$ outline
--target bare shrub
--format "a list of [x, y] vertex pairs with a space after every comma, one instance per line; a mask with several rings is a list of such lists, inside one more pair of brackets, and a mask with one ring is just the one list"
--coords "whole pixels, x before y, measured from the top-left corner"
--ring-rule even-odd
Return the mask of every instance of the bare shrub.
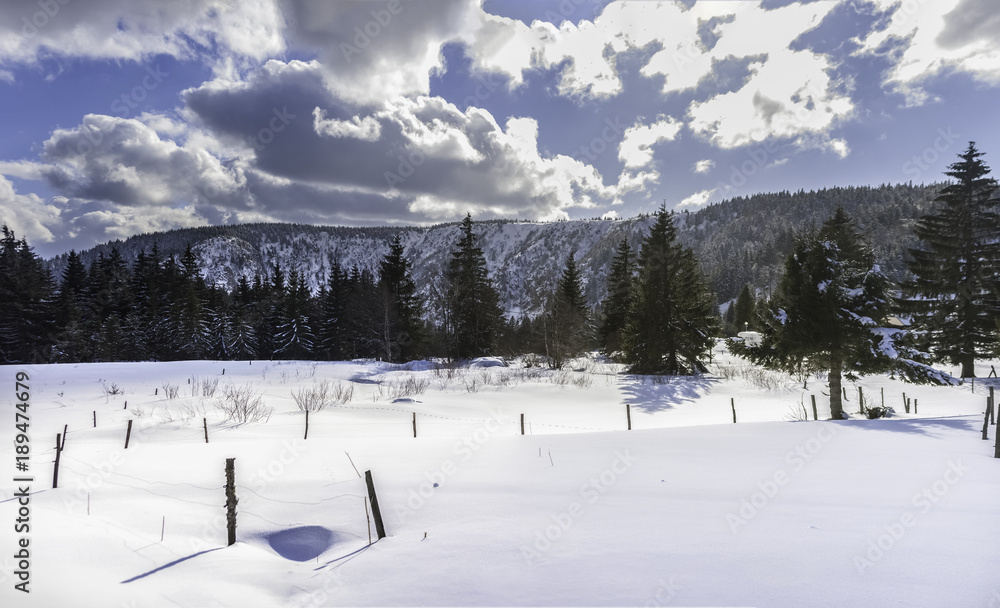
[[167, 383], [163, 383], [161, 388], [163, 389], [165, 398], [170, 399], [176, 399], [179, 395], [179, 386]]
[[189, 383], [191, 395], [193, 397], [213, 397], [218, 387], [219, 379], [217, 378], [204, 378], [202, 379], [195, 376], [190, 379]]
[[389, 396], [391, 400], [403, 398], [424, 393], [430, 385], [430, 381], [425, 378], [418, 378], [412, 374], [397, 382], [393, 382], [389, 384]]
[[477, 376], [473, 376], [469, 377], [467, 376], [464, 380], [465, 387], [468, 393], [477, 393], [481, 386], [481, 378]]
[[354, 385], [350, 383], [344, 383], [338, 382], [333, 385], [331, 393], [331, 402], [338, 404], [344, 404], [349, 403], [353, 400]]
[[324, 379], [321, 383], [292, 392], [292, 397], [300, 411], [321, 411], [332, 402], [332, 392], [330, 382]]
[[216, 399], [216, 406], [225, 416], [227, 421], [242, 423], [267, 421], [274, 409], [263, 405], [263, 394], [255, 392], [250, 384], [239, 387], [232, 385], [227, 385], [223, 388], [222, 395]]
[[590, 387], [593, 383], [592, 377], [590, 373], [578, 373], [573, 376], [572, 383], [576, 386], [582, 388], [586, 388]]
[[109, 385], [105, 383], [102, 383], [103, 390], [106, 396], [113, 396], [123, 394], [124, 390], [120, 388], [117, 384], [113, 383]]

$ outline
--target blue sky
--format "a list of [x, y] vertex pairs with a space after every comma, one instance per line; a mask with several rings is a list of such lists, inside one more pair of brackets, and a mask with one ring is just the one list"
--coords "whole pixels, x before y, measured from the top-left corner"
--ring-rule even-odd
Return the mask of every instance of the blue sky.
[[192, 0], [133, 2], [126, 0], [38, 0], [0, 5], [0, 218], [45, 257], [138, 233], [209, 224], [268, 221], [353, 225], [432, 224], [464, 217], [546, 220], [587, 217], [626, 217], [666, 206], [690, 211], [735, 195], [846, 185], [936, 181], [970, 140], [975, 140], [990, 164], [1000, 152], [997, 112], [1000, 103], [1000, 5], [992, 0], [723, 1], [463, 0], [418, 1]]

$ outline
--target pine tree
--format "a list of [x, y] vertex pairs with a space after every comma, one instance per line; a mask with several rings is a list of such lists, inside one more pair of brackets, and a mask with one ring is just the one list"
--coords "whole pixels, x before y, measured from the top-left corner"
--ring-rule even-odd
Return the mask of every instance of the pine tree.
[[4, 225], [0, 242], [0, 362], [19, 363], [42, 363], [51, 360], [51, 348], [53, 341], [53, 283], [51, 275], [24, 239], [17, 240], [14, 232]]
[[632, 252], [627, 240], [623, 238], [612, 262], [608, 278], [607, 296], [603, 304], [603, 317], [599, 333], [599, 343], [603, 353], [609, 356], [614, 356], [622, 350], [622, 334], [625, 329], [628, 314], [631, 304], [635, 267], [635, 263]]
[[752, 348], [731, 340], [730, 345], [733, 351], [767, 367], [792, 372], [828, 370], [831, 417], [835, 419], [843, 419], [842, 380], [845, 371], [849, 376], [896, 370], [912, 381], [945, 382], [949, 378], [917, 361], [919, 355], [903, 346], [905, 332], [883, 326], [891, 311], [891, 284], [876, 264], [871, 247], [863, 241], [844, 210], [840, 207], [818, 232], [808, 234], [798, 239], [785, 264], [785, 272], [773, 297], [759, 317], [763, 329], [762, 344]]
[[592, 335], [588, 310], [583, 290], [583, 285], [572, 253], [568, 258], [556, 290], [550, 299], [545, 315], [546, 327], [545, 335], [546, 351], [552, 367], [559, 370], [567, 359], [579, 356], [590, 346]]
[[446, 297], [447, 330], [449, 335], [450, 353], [453, 358], [470, 358], [489, 354], [502, 328], [503, 318], [499, 305], [499, 296], [488, 274], [483, 250], [476, 244], [471, 213], [463, 221], [461, 227], [461, 237], [452, 256], [446, 276], [448, 287]]
[[709, 354], [718, 328], [718, 318], [715, 306], [692, 251], [679, 244], [672, 214], [661, 207], [649, 234], [643, 242], [638, 262], [638, 275], [623, 337], [623, 352], [634, 373], [651, 374], [695, 373], [706, 369], [701, 360]]
[[732, 308], [733, 312], [732, 324], [737, 333], [753, 329], [755, 325], [755, 312], [756, 304], [754, 296], [750, 289], [749, 285], [745, 284]]
[[981, 158], [982, 154], [971, 141], [960, 161], [952, 164], [946, 174], [957, 181], [945, 187], [935, 201], [942, 205], [936, 212], [924, 216], [918, 221], [915, 232], [922, 242], [921, 248], [910, 250], [912, 280], [904, 284], [900, 306], [904, 314], [910, 314], [915, 327], [924, 332], [925, 343], [937, 359], [961, 366], [961, 377], [974, 377], [974, 362], [996, 346], [997, 320], [1000, 310], [997, 299], [998, 277], [1000, 270], [1000, 216], [996, 210], [1000, 202], [995, 196], [998, 182], [989, 177], [989, 168]]
[[378, 287], [378, 309], [379, 344], [383, 357], [387, 360], [397, 362], [410, 360], [422, 349], [425, 339], [423, 325], [421, 320], [423, 303], [416, 293], [416, 286], [412, 278], [412, 264], [403, 256], [404, 248], [398, 233], [390, 245], [390, 251], [383, 259], [380, 265], [380, 279]]
[[331, 265], [326, 284], [320, 296], [321, 318], [319, 325], [319, 352], [329, 360], [342, 360], [346, 359], [345, 338], [347, 332], [345, 311], [349, 288], [349, 278], [338, 261], [334, 260]]
[[286, 293], [279, 317], [280, 321], [277, 326], [275, 353], [287, 359], [307, 359], [311, 357], [314, 346], [316, 340], [312, 330], [311, 319], [311, 306], [309, 289], [298, 270], [293, 270], [289, 275]]

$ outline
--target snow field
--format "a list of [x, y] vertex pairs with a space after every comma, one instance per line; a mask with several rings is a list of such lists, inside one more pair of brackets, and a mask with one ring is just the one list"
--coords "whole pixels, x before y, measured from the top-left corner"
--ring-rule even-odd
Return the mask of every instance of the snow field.
[[[26, 366], [32, 386], [32, 594], [14, 592], [13, 546], [0, 553], [0, 605], [9, 606], [658, 605], [683, 606], [987, 606], [1000, 592], [995, 560], [1000, 553], [1000, 460], [993, 459], [993, 441], [980, 440], [986, 386], [918, 387], [877, 375], [858, 382], [877, 406], [881, 388], [896, 412], [890, 419], [866, 421], [857, 416], [857, 391], [849, 382], [846, 409], [857, 418], [847, 421], [791, 421], [815, 393], [821, 419], [830, 414], [820, 379], [797, 380], [755, 369], [719, 350], [708, 377], [659, 379], [622, 376], [613, 365], [583, 360], [564, 373], [517, 366], [448, 370], [374, 363], [200, 362]], [[267, 421], [238, 425], [224, 420], [213, 404], [227, 383], [251, 387], [273, 411]], [[350, 401], [310, 414], [309, 439], [291, 393], [325, 381], [353, 387]], [[239, 517], [237, 546], [225, 547], [223, 462], [235, 456]], [[14, 519], [12, 420], [3, 427], [0, 517], [8, 526]], [[371, 469], [388, 537], [369, 547], [362, 473]], [[50, 490], [53, 445], [64, 424], [69, 428], [57, 490]], [[902, 393], [919, 400], [919, 414], [902, 414]], [[219, 379], [215, 397], [202, 394], [205, 379]], [[123, 450], [126, 421], [134, 420], [129, 449]], [[625, 403], [631, 404], [632, 432], [626, 431]], [[165, 398], [163, 385], [177, 386], [177, 397]], [[207, 418], [210, 443], [204, 444], [202, 417]], [[736, 402], [738, 424], [732, 424], [731, 398]], [[417, 439], [412, 436], [412, 412], [417, 412]]]

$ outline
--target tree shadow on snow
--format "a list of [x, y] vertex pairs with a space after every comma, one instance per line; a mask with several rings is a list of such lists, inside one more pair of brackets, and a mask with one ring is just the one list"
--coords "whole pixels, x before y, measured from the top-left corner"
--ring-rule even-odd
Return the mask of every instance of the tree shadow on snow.
[[884, 418], [871, 420], [863, 419], [852, 419], [848, 421], [841, 421], [841, 424], [850, 424], [852, 428], [863, 430], [896, 432], [929, 435], [939, 431], [952, 430], [964, 432], [982, 432], [982, 423], [966, 415], [942, 417], [910, 419]]
[[201, 551], [178, 559], [131, 578], [123, 581], [120, 583], [123, 584], [130, 583], [147, 577], [153, 574], [174, 566], [180, 563], [205, 554], [222, 549], [222, 547], [217, 547], [217, 548]]
[[624, 382], [619, 388], [624, 394], [626, 403], [650, 413], [666, 411], [684, 402], [694, 402], [708, 393], [713, 385], [719, 382], [718, 378], [707, 376], [648, 376], [629, 374], [622, 377]]

